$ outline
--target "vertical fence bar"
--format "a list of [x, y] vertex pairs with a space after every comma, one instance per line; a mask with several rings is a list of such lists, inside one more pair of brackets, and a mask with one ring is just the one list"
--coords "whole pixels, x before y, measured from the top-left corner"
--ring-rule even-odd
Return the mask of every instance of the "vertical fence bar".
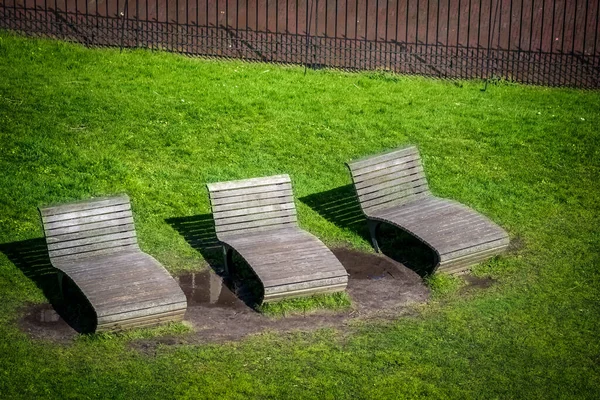
[[546, 58], [543, 55], [544, 30], [545, 10], [545, 2], [546, 1], [542, 0], [541, 26], [540, 27], [540, 37], [538, 57], [538, 73], [542, 75], [541, 80], [539, 76], [537, 79], [538, 83], [543, 80], [543, 77], [546, 73], [546, 63], [542, 60]]
[[[592, 54], [593, 60], [597, 57], [600, 57], [597, 53], [598, 32], [599, 28], [600, 12], [600, 2], [599, 0], [596, 4], [596, 12], [594, 40], [593, 50]], [[596, 66], [595, 63], [594, 66]]]
[[[555, 30], [555, 23], [556, 5], [556, 1], [553, 2], [552, 12], [551, 33], [550, 41], [550, 45], [549, 66], [549, 70], [553, 69], [554, 53]], [[555, 81], [555, 74], [549, 74], [552, 78], [551, 82], [552, 82], [553, 85]]]
[[426, 14], [426, 18], [425, 31], [426, 29], [425, 36], [425, 58], [428, 63], [430, 59], [429, 50], [429, 44], [428, 40], [429, 34], [429, 29], [430, 9], [430, 0], [427, 0]]
[[[379, 0], [376, 0], [375, 21], [375, 35], [374, 40], [375, 40], [374, 44], [375, 60], [375, 68], [379, 68], [381, 61], [381, 52], [379, 46], [378, 39], [379, 33], [378, 28], [379, 30]], [[370, 59], [374, 58], [371, 53], [370, 58]]]
[[[420, 0], [417, 0], [417, 8], [415, 26], [415, 49], [419, 49], [418, 50], [414, 52], [420, 55], [419, 56], [422, 54], [422, 50], [420, 45], [419, 44], [419, 20]], [[419, 71], [419, 72], [422, 71], [422, 67]]]
[[[508, 74], [509, 67], [511, 59], [512, 59], [513, 55], [511, 44], [512, 36], [512, 31], [513, 9], [513, 0], [510, 0], [509, 15], [508, 41], [507, 44], [507, 56], [506, 69], [505, 74]], [[510, 70], [511, 80], [512, 82], [512, 76], [513, 72], [514, 71]]]
[[434, 64], [436, 68], [437, 69], [439, 61], [438, 59], [439, 49], [439, 30], [440, 10], [441, 0], [437, 0], [436, 18], [436, 22], [435, 27], [436, 31], [435, 36], [435, 59]]
[[[461, 10], [462, 10], [461, 5], [461, 0], [458, 0], [457, 26], [456, 33], [456, 63], [457, 63], [456, 68], [456, 74], [458, 78], [463, 78], [462, 61], [459, 55], [460, 41], [460, 34]], [[467, 51], [468, 49], [468, 39], [467, 40]], [[469, 17], [470, 15], [470, 5], [469, 8]], [[468, 30], [470, 25], [469, 23], [467, 28]], [[468, 34], [467, 37], [468, 38]]]
[[446, 30], [445, 53], [444, 58], [445, 56], [445, 62], [446, 66], [444, 69], [445, 73], [445, 77], [448, 77], [448, 72], [449, 68], [452, 68], [452, 61], [449, 59], [450, 49], [449, 35], [450, 31], [450, 16], [451, 0], [447, 0], [447, 15]]
[[[493, 0], [490, 0], [489, 10], [488, 31], [488, 42], [486, 58], [486, 80], [490, 79], [489, 69], [490, 63], [491, 38], [493, 30], [492, 22], [492, 18]], [[496, 0], [496, 5], [497, 7], [500, 0]], [[495, 19], [494, 17], [494, 21], [495, 23]]]
[[395, 22], [395, 43], [391, 44], [393, 45], [393, 54], [390, 56], [393, 57], [393, 72], [398, 72], [398, 54], [397, 52], [399, 48], [399, 43], [398, 39], [399, 31], [398, 29], [399, 25], [399, 4], [400, 0], [396, 0], [396, 6], [395, 13], [396, 17]]

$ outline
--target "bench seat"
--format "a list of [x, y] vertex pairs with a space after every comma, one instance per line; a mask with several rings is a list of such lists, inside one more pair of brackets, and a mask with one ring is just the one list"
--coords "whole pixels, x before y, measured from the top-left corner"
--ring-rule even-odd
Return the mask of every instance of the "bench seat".
[[381, 223], [391, 224], [409, 233], [428, 246], [436, 253], [437, 259], [434, 269], [451, 273], [461, 272], [475, 264], [505, 251], [509, 244], [508, 234], [500, 227], [483, 215], [455, 201], [440, 198], [431, 194], [425, 175], [419, 152], [414, 145], [348, 163], [361, 209], [367, 218], [374, 247], [378, 252], [377, 229]]
[[129, 197], [121, 195], [40, 208], [51, 264], [62, 273], [59, 279], [62, 286], [62, 274], [66, 274], [75, 284], [87, 299], [96, 313], [97, 324], [95, 328], [97, 332], [119, 330], [156, 325], [165, 322], [182, 320], [187, 307], [186, 297], [177, 283], [160, 263], [148, 254], [142, 252], [138, 247]]
[[210, 184], [208, 186], [217, 236], [224, 248], [226, 269], [230, 269], [232, 252], [239, 254], [248, 264], [260, 281], [264, 289], [263, 302], [321, 293], [341, 291], [345, 290], [348, 280], [348, 274], [337, 258], [318, 238], [300, 228], [297, 224], [296, 212], [289, 175], [276, 176]]

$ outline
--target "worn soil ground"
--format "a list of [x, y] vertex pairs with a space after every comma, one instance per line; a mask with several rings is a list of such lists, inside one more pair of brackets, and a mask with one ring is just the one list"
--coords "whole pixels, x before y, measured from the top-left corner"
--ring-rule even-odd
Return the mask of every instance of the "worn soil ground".
[[[368, 319], [389, 319], [410, 313], [410, 305], [427, 301], [429, 292], [421, 277], [403, 265], [385, 256], [361, 252], [344, 248], [332, 250], [348, 271], [350, 277], [347, 290], [352, 301], [351, 309], [336, 311], [316, 311], [301, 315], [293, 315], [275, 318], [266, 316], [249, 307], [232, 292], [219, 276], [209, 269], [199, 273], [183, 275], [177, 278], [188, 299], [188, 309], [184, 319], [194, 327], [194, 332], [185, 335], [134, 341], [133, 346], [143, 351], [151, 351], [159, 344], [202, 343], [232, 341], [263, 332], [309, 331], [326, 327], [344, 330], [353, 322]], [[50, 304], [28, 306], [19, 325], [31, 338], [69, 344], [78, 333], [53, 310]], [[469, 286], [486, 288], [493, 282], [481, 282], [476, 278], [468, 277]]]

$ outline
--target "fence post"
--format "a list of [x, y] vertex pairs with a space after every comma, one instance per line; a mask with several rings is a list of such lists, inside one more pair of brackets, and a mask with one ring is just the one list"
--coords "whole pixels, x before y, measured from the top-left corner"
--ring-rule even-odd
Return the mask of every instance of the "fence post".
[[307, 71], [310, 43], [311, 38], [310, 37], [310, 32], [312, 21], [313, 4], [313, 0], [310, 0], [310, 13], [309, 15], [308, 6], [308, 0], [307, 1], [307, 18], [305, 26], [306, 28], [306, 47], [304, 75], [306, 75]]
[[[488, 29], [488, 39], [486, 67], [486, 78], [484, 87], [481, 91], [486, 91], [490, 78], [490, 61], [491, 47], [492, 37], [495, 30], [495, 26], [498, 12], [499, 5], [501, 0], [496, 0], [496, 7], [494, 12], [493, 23], [491, 20]], [[493, 4], [494, 0], [490, 0], [490, 15]]]
[[124, 34], [125, 22], [128, 12], [128, 1], [130, 0], [125, 0], [124, 10], [121, 14], [122, 18], [121, 30], [120, 47], [120, 52], [122, 52], [124, 45]]

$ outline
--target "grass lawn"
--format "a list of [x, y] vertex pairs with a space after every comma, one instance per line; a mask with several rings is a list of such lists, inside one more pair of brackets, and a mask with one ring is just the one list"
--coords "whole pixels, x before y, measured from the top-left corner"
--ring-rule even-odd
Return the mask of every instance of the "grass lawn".
[[36, 206], [127, 191], [131, 197], [141, 246], [174, 273], [205, 268], [204, 258], [169, 221], [190, 217], [208, 218], [210, 211], [205, 183], [289, 172], [293, 180], [301, 225], [331, 246], [342, 244], [372, 252], [359, 227], [326, 218], [304, 199], [345, 189], [351, 180], [343, 162], [412, 142], [420, 147], [433, 193], [470, 205], [507, 229], [518, 248], [507, 256], [475, 267], [474, 274], [497, 279], [495, 286], [466, 295], [459, 288], [463, 278], [432, 277], [433, 299], [410, 316], [391, 323], [360, 323], [345, 336], [334, 330], [287, 334], [264, 334], [233, 343], [158, 347], [156, 354], [144, 354], [129, 346], [135, 338], [162, 335], [184, 335], [191, 328], [181, 325], [117, 335], [81, 336], [70, 346], [32, 340], [17, 327], [24, 304], [47, 302], [42, 292], [6, 254], [0, 251], [0, 393], [2, 398], [365, 398], [459, 397], [464, 398], [597, 398], [600, 388], [600, 129], [600, 93], [513, 85], [490, 86], [484, 93], [481, 82], [450, 82], [373, 73], [353, 74], [310, 70], [305, 77], [302, 68], [197, 59], [147, 51], [98, 50], [52, 41], [27, 39], [0, 32], [0, 243], [12, 245], [43, 236]]

